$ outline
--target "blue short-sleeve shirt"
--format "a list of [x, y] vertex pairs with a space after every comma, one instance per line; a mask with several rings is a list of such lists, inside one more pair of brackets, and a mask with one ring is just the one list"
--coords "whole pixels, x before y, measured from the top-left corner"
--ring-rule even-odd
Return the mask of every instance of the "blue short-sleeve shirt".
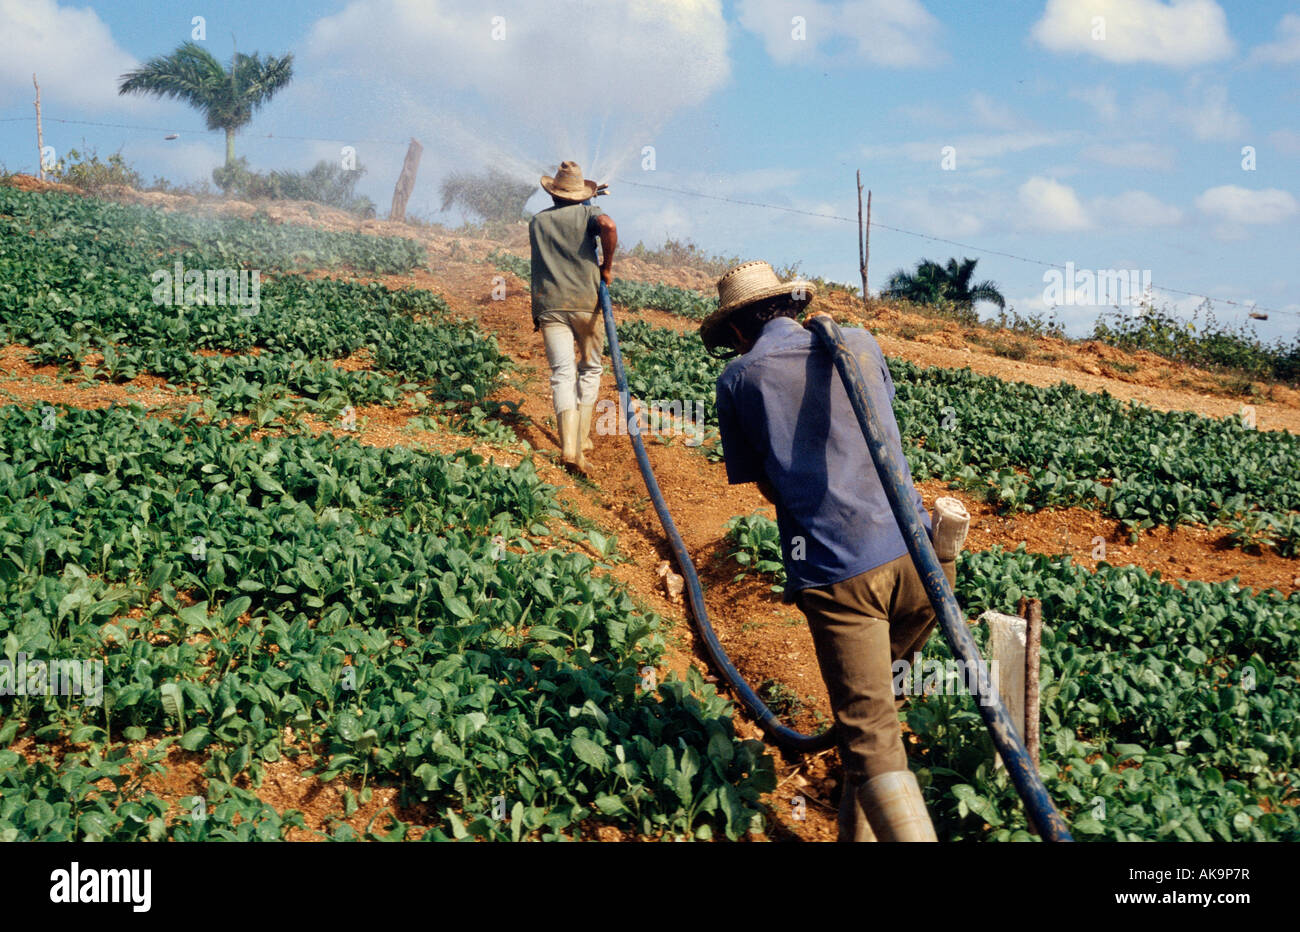
[[[792, 319], [781, 317], [768, 322], [752, 350], [729, 364], [716, 382], [718, 415], [729, 483], [742, 484], [766, 478], [777, 492], [777, 517], [787, 578], [786, 601], [799, 589], [830, 586], [903, 556], [907, 551], [845, 389], [829, 355], [813, 334]], [[894, 387], [880, 347], [866, 329], [844, 328], [844, 339], [864, 369], [869, 365], [877, 367], [882, 376], [873, 405], [911, 483], [892, 406]], [[928, 531], [930, 523], [918, 491], [914, 500]]]

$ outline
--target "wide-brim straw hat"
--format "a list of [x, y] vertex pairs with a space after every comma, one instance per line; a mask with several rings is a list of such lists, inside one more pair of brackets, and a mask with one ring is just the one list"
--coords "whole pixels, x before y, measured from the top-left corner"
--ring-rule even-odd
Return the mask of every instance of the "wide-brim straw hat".
[[726, 347], [729, 342], [725, 330], [727, 324], [738, 311], [756, 303], [783, 296], [787, 297], [800, 314], [815, 296], [815, 285], [805, 280], [781, 281], [770, 263], [760, 260], [743, 263], [729, 270], [718, 281], [719, 307], [703, 321], [700, 327], [700, 336], [707, 348]]
[[596, 195], [598, 187], [597, 182], [585, 179], [581, 169], [577, 163], [572, 161], [563, 161], [555, 176], [541, 176], [540, 183], [543, 189], [554, 196], [573, 201], [583, 201]]

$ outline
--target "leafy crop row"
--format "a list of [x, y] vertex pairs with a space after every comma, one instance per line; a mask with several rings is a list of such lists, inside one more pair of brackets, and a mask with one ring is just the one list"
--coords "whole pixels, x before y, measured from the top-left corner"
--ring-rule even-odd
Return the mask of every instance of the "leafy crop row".
[[1241, 514], [1258, 510], [1281, 517], [1300, 510], [1300, 437], [1282, 431], [1266, 432], [1247, 428], [1239, 418], [1215, 419], [1180, 411], [1163, 412], [1118, 400], [1106, 394], [1091, 394], [1066, 384], [1042, 388], [973, 374], [968, 370], [923, 369], [903, 360], [889, 361], [897, 390], [894, 405], [915, 479], [950, 478], [1010, 510], [1032, 510], [1052, 506], [1079, 505], [1102, 508], [1133, 529], [1189, 523], [1222, 524]]
[[[146, 372], [206, 394], [210, 413], [247, 414], [263, 425], [288, 412], [298, 401], [329, 418], [350, 404], [393, 402], [416, 388], [435, 401], [458, 406], [483, 400], [496, 386], [506, 361], [492, 338], [473, 325], [452, 319], [443, 300], [427, 291], [390, 291], [378, 285], [288, 275], [262, 284], [256, 308], [204, 303], [180, 306], [154, 303], [153, 269], [171, 270], [172, 255], [157, 255], [168, 235], [183, 235], [195, 219], [146, 211], [117, 216], [125, 208], [74, 199], [41, 200], [0, 189], [0, 194], [19, 215], [0, 218], [10, 235], [0, 236], [0, 307], [4, 312], [0, 338], [32, 346], [34, 363], [75, 366], [94, 353], [101, 357], [92, 374], [111, 381], [125, 381]], [[238, 237], [238, 249], [222, 240], [200, 239], [199, 253], [183, 252], [183, 268], [203, 268], [200, 262], [243, 262], [262, 254], [275, 262], [298, 256], [296, 235], [314, 243], [319, 231], [254, 225]], [[348, 370], [333, 362], [366, 349], [372, 369]], [[134, 218], [140, 228], [131, 236], [111, 224]], [[354, 263], [366, 265], [363, 246], [347, 254]]]
[[[1285, 598], [1274, 590], [1256, 596], [1232, 583], [1171, 585], [1141, 570], [1100, 564], [1095, 574], [1063, 558], [997, 550], [961, 554], [955, 595], [969, 618], [985, 610], [1013, 611], [1021, 595], [1042, 599], [1042, 774], [1077, 837], [1113, 840], [1300, 840], [1300, 741], [1294, 723], [1300, 719], [1300, 695], [1294, 688], [1300, 673], [1300, 592]], [[911, 752], [942, 838], [1006, 840], [1027, 837], [1023, 811], [1005, 773], [992, 765], [993, 746], [971, 697], [939, 693], [911, 698], [903, 713], [916, 742]], [[774, 522], [755, 514], [737, 523], [739, 543], [752, 554], [740, 564], [785, 583]], [[938, 631], [925, 646], [923, 658], [945, 661], [952, 656]], [[986, 633], [981, 625], [973, 631], [981, 642]]]
[[[241, 773], [258, 783], [266, 763], [287, 757], [312, 766], [323, 781], [342, 775], [400, 786], [403, 804], [423, 804], [433, 816], [429, 838], [565, 836], [592, 818], [646, 833], [737, 837], [751, 827], [759, 795], [775, 782], [761, 743], [735, 738], [728, 704], [698, 678], [645, 680], [663, 653], [657, 623], [582, 554], [536, 549], [558, 505], [527, 461], [509, 470], [464, 453], [451, 457], [298, 436], [252, 439], [247, 429], [150, 418], [141, 409], [61, 410], [53, 429], [39, 413], [11, 406], [0, 409], [0, 642], [4, 658], [99, 659], [105, 664], [102, 706], [56, 695], [0, 696], [0, 748], [23, 738], [72, 747], [60, 765], [1, 757], [0, 838], [278, 837], [301, 816], [272, 812], [233, 785]], [[210, 809], [221, 817], [199, 825], [147, 793], [94, 791], [93, 784], [125, 762], [122, 745], [156, 738], [205, 755]], [[508, 819], [493, 818], [497, 798], [504, 799]]]
[[190, 269], [241, 267], [277, 271], [340, 267], [380, 274], [404, 273], [425, 262], [425, 248], [414, 240], [275, 223], [263, 215], [246, 220], [232, 217], [205, 217], [58, 194], [36, 194], [0, 186], [0, 233], [5, 238], [31, 237], [47, 252], [73, 253], [90, 266], [114, 267], [122, 264], [124, 256], [149, 256], [152, 268], [169, 266], [178, 258]]
[[[919, 481], [933, 477], [953, 481], [1008, 510], [1028, 511], [1057, 506], [1096, 507], [1121, 520], [1130, 530], [1193, 523], [1235, 527], [1238, 541], [1275, 547], [1282, 555], [1294, 555], [1300, 547], [1300, 438], [1287, 432], [1253, 430], [1237, 418], [1214, 419], [1186, 412], [1163, 412], [1062, 384], [1041, 388], [959, 370], [920, 367], [902, 359], [887, 360], [896, 389], [894, 407], [912, 474]], [[633, 395], [644, 398], [678, 397], [707, 399], [705, 421], [715, 428], [714, 385], [725, 363], [709, 356], [696, 336], [631, 320], [618, 328]]]

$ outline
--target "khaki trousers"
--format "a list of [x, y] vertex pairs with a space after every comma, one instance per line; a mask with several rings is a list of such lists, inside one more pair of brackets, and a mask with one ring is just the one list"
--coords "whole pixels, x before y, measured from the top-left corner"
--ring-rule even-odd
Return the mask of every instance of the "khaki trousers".
[[[551, 371], [550, 382], [554, 407], [557, 415], [581, 405], [594, 405], [597, 401], [603, 369], [602, 355], [604, 340], [603, 316], [598, 312], [566, 312], [557, 320], [543, 318], [539, 325]], [[575, 342], [577, 351], [575, 364]]]
[[[908, 770], [897, 711], [892, 664], [899, 659], [912, 663], [913, 654], [920, 651], [937, 620], [909, 554], [892, 561], [826, 588], [805, 589], [795, 593], [795, 601], [809, 622], [821, 673], [827, 689], [837, 727], [840, 752], [847, 783], [860, 783], [885, 772]], [[955, 561], [940, 563], [950, 585], [955, 584]]]

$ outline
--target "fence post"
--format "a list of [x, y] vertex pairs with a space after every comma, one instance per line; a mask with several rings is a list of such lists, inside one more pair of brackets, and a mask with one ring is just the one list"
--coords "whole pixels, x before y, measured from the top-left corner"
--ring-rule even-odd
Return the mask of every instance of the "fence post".
[[33, 82], [36, 94], [35, 102], [36, 127], [38, 151], [38, 175], [41, 180], [45, 180], [43, 132], [41, 106], [41, 97], [39, 84], [37, 80], [37, 75], [33, 72]]
[[402, 170], [394, 191], [390, 213], [390, 221], [404, 222], [407, 203], [414, 187], [418, 167], [422, 154], [423, 148], [419, 142], [412, 138], [406, 154]]
[[1040, 744], [1040, 658], [1042, 619], [1041, 600], [1036, 598], [1029, 601], [1026, 617], [1025, 690], [1024, 700], [1025, 716], [1024, 738], [1029, 757], [1035, 766], [1039, 764]]

